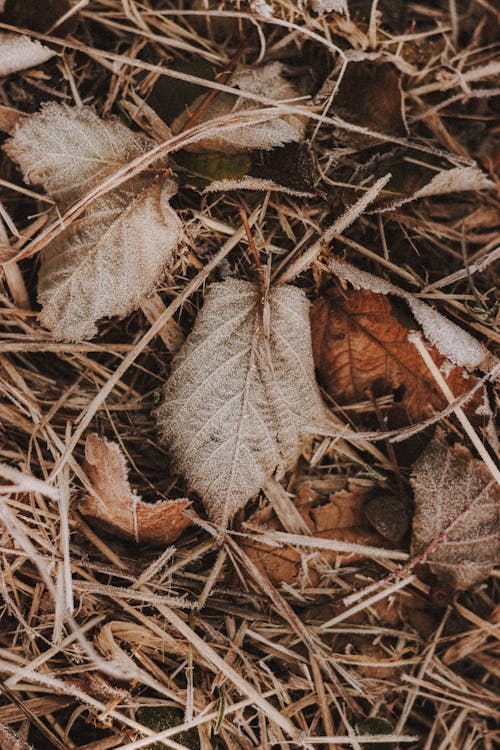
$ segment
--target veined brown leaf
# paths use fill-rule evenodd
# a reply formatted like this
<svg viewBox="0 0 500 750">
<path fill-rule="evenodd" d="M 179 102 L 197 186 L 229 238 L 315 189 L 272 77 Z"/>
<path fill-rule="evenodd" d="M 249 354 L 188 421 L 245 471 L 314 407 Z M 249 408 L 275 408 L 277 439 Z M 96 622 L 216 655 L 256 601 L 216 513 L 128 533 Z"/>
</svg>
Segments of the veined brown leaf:
<svg viewBox="0 0 500 750">
<path fill-rule="evenodd" d="M 174 181 L 154 179 L 151 175 L 141 174 L 91 203 L 85 213 L 64 230 L 42 251 L 38 290 L 42 310 L 39 319 L 60 340 L 78 341 L 89 338 L 97 333 L 96 322 L 104 317 L 125 315 L 139 306 L 142 298 L 151 291 L 182 238 L 182 223 L 168 201 L 176 189 Z M 117 119 L 103 121 L 91 110 L 70 108 L 65 105 L 48 104 L 36 115 L 23 119 L 6 145 L 6 152 L 19 163 L 27 181 L 42 184 L 48 192 L 66 206 L 149 147 L 149 141 L 131 131 Z"/>
<path fill-rule="evenodd" d="M 308 318 L 309 304 L 303 292 L 292 286 L 275 287 L 269 291 L 269 335 L 264 334 L 258 286 L 248 282 L 229 280 L 211 286 L 192 332 L 173 363 L 172 373 L 165 387 L 164 402 L 157 412 L 159 429 L 170 448 L 177 467 L 186 477 L 191 488 L 201 496 L 209 516 L 222 527 L 252 498 L 274 472 L 280 477 L 297 459 L 314 424 L 325 423 L 325 409 L 315 380 Z"/>
<path fill-rule="evenodd" d="M 482 461 L 473 458 L 469 450 L 461 445 L 450 446 L 445 442 L 443 430 L 438 430 L 433 440 L 414 464 L 411 481 L 414 490 L 415 510 L 413 521 L 412 548 L 414 553 L 419 553 L 430 546 L 426 559 L 434 573 L 458 589 L 466 589 L 486 578 L 500 557 L 500 489 Z"/>
<path fill-rule="evenodd" d="M 86 438 L 84 470 L 92 484 L 95 494 L 86 496 L 80 506 L 80 512 L 108 531 L 112 532 L 119 536 L 136 542 L 157 545 L 168 545 L 175 541 L 190 524 L 190 519 L 183 512 L 190 503 L 186 498 L 145 503 L 129 486 L 127 464 L 118 444 L 111 442 L 93 433 Z"/>
<path fill-rule="evenodd" d="M 260 149 L 267 150 L 292 142 L 302 140 L 305 132 L 305 123 L 304 118 L 291 115 L 273 118 L 266 122 L 239 127 L 199 141 L 188 146 L 188 151 L 217 151 L 228 154 Z M 274 62 L 258 68 L 248 68 L 240 66 L 230 80 L 230 84 L 237 89 L 262 96 L 273 97 L 276 101 L 294 99 L 300 94 L 295 86 L 282 76 L 283 64 Z M 242 97 L 238 98 L 228 93 L 219 92 L 211 102 L 201 110 L 196 122 L 206 122 L 221 116 L 256 107 L 256 102 Z M 207 95 L 202 95 L 192 103 L 188 112 L 184 112 L 176 118 L 172 124 L 172 132 L 177 135 L 190 119 L 190 113 L 195 113 Z"/>
<path fill-rule="evenodd" d="M 365 289 L 344 291 L 332 288 L 325 297 L 316 301 L 312 309 L 312 337 L 315 362 L 321 381 L 329 393 L 341 404 L 350 404 L 360 400 L 366 401 L 368 388 L 376 398 L 397 392 L 398 397 L 390 409 L 390 426 L 394 427 L 422 420 L 448 405 L 415 347 L 407 340 L 410 329 L 399 320 L 389 297 Z M 476 377 L 464 373 L 463 367 L 448 367 L 446 379 L 455 396 L 463 395 L 477 383 Z M 466 406 L 468 414 L 474 417 L 476 411 L 484 405 L 485 392 L 482 387 Z M 447 362 L 445 357 L 432 347 L 431 355 L 439 367 Z"/>
</svg>

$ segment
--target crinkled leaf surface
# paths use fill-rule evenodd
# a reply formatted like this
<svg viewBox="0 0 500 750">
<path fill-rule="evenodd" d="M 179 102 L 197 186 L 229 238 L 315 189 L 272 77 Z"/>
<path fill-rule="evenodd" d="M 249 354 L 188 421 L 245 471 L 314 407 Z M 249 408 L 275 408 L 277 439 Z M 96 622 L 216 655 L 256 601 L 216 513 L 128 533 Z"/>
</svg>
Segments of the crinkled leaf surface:
<svg viewBox="0 0 500 750">
<path fill-rule="evenodd" d="M 148 148 L 150 142 L 143 136 L 136 134 L 115 117 L 104 121 L 90 108 L 73 108 L 64 104 L 48 103 L 36 114 L 23 120 L 5 146 L 6 153 L 20 165 L 25 180 L 32 184 L 41 184 L 50 195 L 65 204 L 83 196 L 87 191 Z"/>
<path fill-rule="evenodd" d="M 288 116 L 271 118 L 266 122 L 238 127 L 204 139 L 190 145 L 187 150 L 196 151 L 219 151 L 227 154 L 260 149 L 266 150 L 292 142 L 302 140 L 305 130 L 305 123 L 302 117 Z M 255 68 L 238 67 L 229 84 L 235 88 L 265 97 L 273 98 L 276 102 L 295 98 L 300 94 L 294 85 L 282 76 L 282 63 L 274 62 L 264 66 Z M 258 107 L 256 102 L 243 97 L 239 98 L 224 92 L 220 92 L 201 112 L 195 123 L 205 122 L 232 113 Z M 189 112 L 184 112 L 172 122 L 172 131 L 175 135 L 182 130 L 190 118 Z M 197 98 L 190 107 L 190 112 L 194 113 L 205 99 L 206 94 Z"/>
<path fill-rule="evenodd" d="M 169 203 L 172 186 L 154 182 L 149 188 L 149 178 L 134 179 L 121 188 L 95 201 L 84 215 L 72 224 L 43 250 L 38 286 L 39 300 L 43 307 L 39 319 L 58 339 L 79 341 L 90 338 L 97 333 L 96 322 L 102 318 L 127 314 L 139 306 L 142 298 L 152 290 L 182 236 L 182 226 L 176 213 Z"/>
<path fill-rule="evenodd" d="M 61 233 L 42 251 L 38 290 L 42 311 L 39 318 L 57 339 L 75 341 L 91 338 L 97 332 L 96 323 L 103 317 L 126 315 L 138 306 L 142 298 L 151 291 L 182 238 L 182 223 L 169 203 L 175 185 L 170 181 L 154 180 L 151 175 L 142 174 L 92 202 L 84 213 Z M 19 163 L 27 181 L 42 184 L 48 192 L 64 204 L 72 202 L 149 147 L 149 141 L 131 131 L 117 119 L 103 121 L 89 108 L 78 109 L 49 103 L 37 114 L 23 120 L 6 146 L 7 153 Z"/>
<path fill-rule="evenodd" d="M 411 482 L 414 490 L 415 510 L 413 521 L 412 548 L 414 553 L 420 552 L 437 539 L 450 527 L 444 538 L 431 550 L 426 559 L 434 573 L 458 589 L 466 589 L 487 577 L 500 556 L 500 489 L 482 461 L 474 458 L 466 447 L 459 445 L 451 447 L 446 443 L 443 432 L 439 430 L 435 437 L 413 466 Z"/>
<path fill-rule="evenodd" d="M 54 56 L 54 51 L 37 41 L 33 41 L 28 36 L 11 33 L 0 33 L 0 76 L 6 76 L 12 73 L 39 65 Z"/>
<path fill-rule="evenodd" d="M 303 292 L 295 287 L 285 286 L 271 289 L 268 298 L 270 321 L 268 338 L 264 334 L 257 286 L 248 282 L 229 280 L 211 286 L 193 330 L 173 364 L 172 373 L 165 387 L 164 402 L 157 412 L 159 428 L 172 453 L 176 466 L 186 477 L 191 488 L 201 496 L 209 516 L 224 528 L 232 516 L 252 498 L 275 471 L 279 477 L 296 461 L 304 445 L 308 431 L 320 422 L 325 423 L 325 409 L 315 380 L 308 318 L 309 304 Z"/>
</svg>

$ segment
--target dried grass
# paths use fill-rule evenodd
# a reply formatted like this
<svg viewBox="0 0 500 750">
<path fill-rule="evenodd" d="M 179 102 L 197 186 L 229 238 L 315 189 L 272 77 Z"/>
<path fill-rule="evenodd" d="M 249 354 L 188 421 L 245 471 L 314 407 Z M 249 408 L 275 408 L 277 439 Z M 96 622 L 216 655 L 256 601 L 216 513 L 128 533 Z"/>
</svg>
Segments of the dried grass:
<svg viewBox="0 0 500 750">
<path fill-rule="evenodd" d="M 21 30 L 58 52 L 50 64 L 2 83 L 2 106 L 33 112 L 42 100 L 93 104 L 100 114 L 131 112 L 159 145 L 107 178 L 60 216 L 49 198 L 26 188 L 11 167 L 2 163 L 1 257 L 4 261 L 0 290 L 0 595 L 1 721 L 40 750 L 55 747 L 84 750 L 191 747 L 224 750 L 386 746 L 428 750 L 491 750 L 498 739 L 498 576 L 458 597 L 438 587 L 408 560 L 408 542 L 386 549 L 314 538 L 287 507 L 301 480 L 324 495 L 349 487 L 386 487 L 391 465 L 383 444 L 328 437 L 318 440 L 279 489 L 271 486 L 241 515 L 221 548 L 217 530 L 199 517 L 173 548 L 158 551 L 121 542 L 88 526 L 78 512 L 78 502 L 91 487 L 83 470 L 85 436 L 89 429 L 119 442 L 129 462 L 134 486 L 144 499 L 186 496 L 185 484 L 170 469 L 167 451 L 159 446 L 152 415 L 172 357 L 202 304 L 205 283 L 233 274 L 253 280 L 254 262 L 241 212 L 247 217 L 256 247 L 278 283 L 294 280 L 312 297 L 333 280 L 326 265 L 327 245 L 378 276 L 388 274 L 475 334 L 491 350 L 500 338 L 492 289 L 500 219 L 498 192 L 434 196 L 379 215 L 369 212 L 387 178 L 356 185 L 352 177 L 367 158 L 358 141 L 346 146 L 331 133 L 371 138 L 384 149 L 396 144 L 443 160 L 451 168 L 480 158 L 499 187 L 493 161 L 499 131 L 491 113 L 499 95 L 498 10 L 493 2 L 351 3 L 351 18 L 336 14 L 316 15 L 305 1 L 273 0 L 275 17 L 258 18 L 245 2 L 137 2 L 133 0 L 86 0 L 72 4 L 83 20 L 69 38 Z M 92 343 L 58 344 L 37 323 L 33 289 L 38 252 L 97 199 L 158 160 L 212 134 L 285 115 L 305 116 L 317 171 L 316 194 L 308 199 L 273 191 L 201 194 L 181 189 L 176 206 L 186 226 L 186 247 L 151 299 L 124 321 L 108 320 Z M 247 64 L 278 59 L 303 69 L 316 57 L 333 87 L 328 97 L 276 104 L 271 97 L 244 94 L 256 106 L 210 123 L 195 123 L 174 138 L 143 102 L 156 79 L 178 80 L 229 93 L 232 86 L 174 69 L 177 63 L 195 59 L 229 69 L 236 54 Z M 395 137 L 345 122 L 329 110 L 351 54 L 367 54 L 375 42 L 378 52 L 406 73 L 407 111 L 412 137 Z M 277 547 L 286 543 L 300 551 L 304 573 L 296 582 L 275 587 L 244 551 L 248 535 Z M 453 394 L 444 391 L 451 407 L 439 417 L 461 440 L 465 431 L 493 473 L 487 434 L 470 423 Z M 340 426 L 372 428 L 370 399 L 345 408 L 332 404 Z M 282 532 L 254 529 L 246 520 L 269 501 L 291 524 Z M 145 706 L 178 713 L 177 725 L 157 732 L 143 722 Z M 376 737 L 355 729 L 364 719 L 385 717 L 392 731 Z M 313 586 L 306 569 L 311 559 L 320 576 Z M 400 25 L 394 7 L 404 6 L 409 22 Z M 322 558 L 321 549 L 337 552 L 333 566 Z M 381 28 L 379 4 L 392 20 Z M 415 339 L 422 358 L 426 347 Z M 469 129 L 482 128 L 479 139 Z"/>
</svg>

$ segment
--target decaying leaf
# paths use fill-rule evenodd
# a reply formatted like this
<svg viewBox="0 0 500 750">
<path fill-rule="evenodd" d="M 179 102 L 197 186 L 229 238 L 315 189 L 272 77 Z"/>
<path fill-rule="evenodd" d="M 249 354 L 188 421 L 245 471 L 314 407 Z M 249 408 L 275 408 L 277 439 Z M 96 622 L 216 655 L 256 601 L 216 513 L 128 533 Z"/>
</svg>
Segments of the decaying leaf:
<svg viewBox="0 0 500 750">
<path fill-rule="evenodd" d="M 264 333 L 258 286 L 248 282 L 230 280 L 210 286 L 194 328 L 172 365 L 172 373 L 165 387 L 164 402 L 157 412 L 159 429 L 171 451 L 177 467 L 186 477 L 191 488 L 200 495 L 211 519 L 222 527 L 253 497 L 274 472 L 280 477 L 298 458 L 306 440 L 307 433 L 325 421 L 325 410 L 315 378 L 308 317 L 309 304 L 302 290 L 291 286 L 272 288 L 269 294 L 269 337 Z"/>
<path fill-rule="evenodd" d="M 303 484 L 298 487 L 295 502 L 299 512 L 313 535 L 323 538 L 374 546 L 385 546 L 384 539 L 366 524 L 364 507 L 370 494 L 364 490 L 341 491 L 330 495 L 326 504 L 323 498 Z M 320 581 L 321 561 L 331 565 L 339 555 L 337 551 L 326 550 L 303 556 L 296 547 L 288 546 L 274 547 L 248 538 L 245 542 L 245 550 L 259 568 L 265 572 L 273 584 L 292 583 L 302 573 L 306 574 L 308 583 L 314 586 Z M 261 527 L 267 530 L 280 529 L 280 523 L 270 508 L 257 513 L 249 519 L 248 525 L 252 527 Z M 363 558 L 358 554 L 342 555 L 350 564 Z"/>
<path fill-rule="evenodd" d="M 396 136 L 405 136 L 407 131 L 404 114 L 403 97 L 401 86 L 401 73 L 393 64 L 378 60 L 364 59 L 360 61 L 351 61 L 347 66 L 332 104 L 333 112 L 346 121 L 373 131 Z M 338 138 L 363 145 L 373 145 L 374 138 L 339 128 L 335 131 Z"/>
<path fill-rule="evenodd" d="M 168 201 L 175 191 L 175 184 L 169 179 L 160 180 L 143 173 L 91 203 L 86 212 L 64 230 L 42 251 L 38 290 L 42 310 L 39 319 L 58 339 L 76 341 L 91 338 L 97 331 L 96 322 L 102 318 L 127 314 L 140 305 L 141 299 L 151 291 L 182 238 L 182 223 Z M 23 120 L 6 146 L 7 153 L 20 164 L 26 180 L 40 184 L 64 205 L 73 201 L 149 147 L 149 143 L 144 137 L 136 135 L 115 118 L 103 122 L 91 109 L 73 109 L 64 105 L 48 104 L 37 114 Z"/>
<path fill-rule="evenodd" d="M 37 41 L 31 40 L 28 36 L 11 33 L 0 33 L 0 76 L 6 76 L 12 73 L 36 66 L 45 62 L 49 59 L 54 56 L 55 52 L 46 46 Z"/>
<path fill-rule="evenodd" d="M 431 546 L 425 560 L 436 575 L 459 590 L 466 589 L 485 579 L 500 558 L 500 489 L 483 462 L 474 458 L 466 447 L 460 445 L 448 446 L 442 430 L 438 430 L 434 438 L 413 466 L 411 482 L 414 490 L 415 512 L 413 520 L 412 550 L 415 555 Z"/>
<path fill-rule="evenodd" d="M 446 318 L 429 305 L 392 283 L 340 260 L 332 257 L 329 261 L 329 267 L 338 277 L 347 281 L 356 289 L 363 289 L 384 295 L 393 295 L 402 299 L 406 302 L 415 318 L 422 327 L 425 337 L 445 357 L 455 364 L 473 370 L 477 368 L 487 370 L 495 360 L 485 346 L 470 334 Z"/>
<path fill-rule="evenodd" d="M 135 542 L 156 545 L 167 545 L 173 543 L 191 523 L 189 518 L 183 511 L 189 506 L 189 500 L 185 498 L 174 500 L 158 501 L 154 504 L 146 503 L 131 489 L 128 479 L 128 470 L 126 461 L 118 445 L 93 433 L 88 435 L 85 448 L 86 459 L 83 467 L 93 487 L 94 494 L 86 496 L 80 505 L 80 512 L 91 519 L 97 525 L 121 537 Z"/>
<path fill-rule="evenodd" d="M 218 151 L 228 154 L 259 149 L 266 150 L 292 142 L 302 140 L 305 132 L 305 122 L 303 117 L 287 116 L 270 118 L 267 122 L 244 126 L 206 138 L 188 146 L 189 151 Z M 239 66 L 230 81 L 230 85 L 240 90 L 266 97 L 271 97 L 277 102 L 296 98 L 299 94 L 295 86 L 282 75 L 282 63 L 274 62 L 259 68 L 254 68 Z M 201 110 L 196 123 L 205 122 L 232 113 L 258 107 L 256 102 L 242 97 L 238 98 L 224 92 L 219 92 L 211 102 Z M 194 112 L 202 105 L 206 95 L 201 95 L 191 105 L 188 112 L 184 112 L 176 118 L 172 124 L 172 131 L 175 135 L 182 130 Z"/>
<path fill-rule="evenodd" d="M 311 323 L 314 359 L 321 383 L 339 404 L 350 404 L 369 399 L 368 390 L 377 398 L 394 394 L 395 400 L 388 411 L 384 408 L 384 414 L 390 414 L 390 426 L 399 426 L 423 420 L 448 404 L 415 347 L 408 340 L 409 327 L 400 321 L 388 296 L 365 290 L 342 290 L 333 288 L 313 305 L 311 316 Z M 452 391 L 457 397 L 469 391 L 477 382 L 475 376 L 465 374 L 462 367 L 453 367 L 446 373 L 446 379 Z M 472 416 L 484 403 L 485 393 L 483 388 L 467 403 L 466 410 Z M 433 348 L 430 354 L 440 367 L 447 359 Z"/>
</svg>

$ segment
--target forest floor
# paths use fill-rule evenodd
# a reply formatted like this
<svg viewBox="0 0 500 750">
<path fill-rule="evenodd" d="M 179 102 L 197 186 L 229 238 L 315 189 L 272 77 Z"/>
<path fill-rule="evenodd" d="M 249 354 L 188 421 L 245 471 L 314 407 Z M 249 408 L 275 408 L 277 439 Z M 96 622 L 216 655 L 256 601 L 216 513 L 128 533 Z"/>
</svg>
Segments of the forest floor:
<svg viewBox="0 0 500 750">
<path fill-rule="evenodd" d="M 193 748 L 199 750 L 312 749 L 491 750 L 499 743 L 499 483 L 497 432 L 500 325 L 497 278 L 500 253 L 500 10 L 495 0 L 70 0 L 0 1 L 0 128 L 6 148 L 0 151 L 0 524 L 0 746 L 3 750 Z"/>
</svg>

